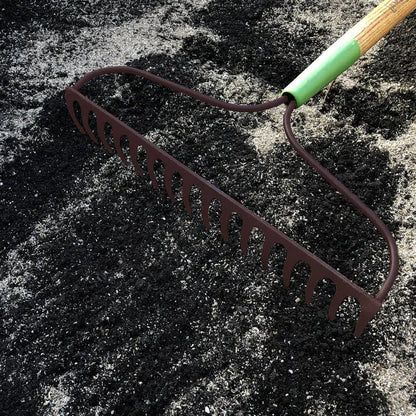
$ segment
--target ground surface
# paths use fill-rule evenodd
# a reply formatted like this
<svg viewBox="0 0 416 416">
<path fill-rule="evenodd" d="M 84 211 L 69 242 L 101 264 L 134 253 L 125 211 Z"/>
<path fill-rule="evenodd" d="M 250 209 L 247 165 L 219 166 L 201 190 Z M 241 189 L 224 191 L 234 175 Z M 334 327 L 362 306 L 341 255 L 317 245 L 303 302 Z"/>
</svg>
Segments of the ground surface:
<svg viewBox="0 0 416 416">
<path fill-rule="evenodd" d="M 352 337 L 356 308 L 353 303 L 343 306 L 335 323 L 326 320 L 332 287 L 319 286 L 312 307 L 305 306 L 303 293 L 308 271 L 300 267 L 289 289 L 281 286 L 281 258 L 277 254 L 271 272 L 263 272 L 259 264 L 260 237 L 253 237 L 249 258 L 242 259 L 238 245 L 238 221 L 230 244 L 223 243 L 218 232 L 217 212 L 212 210 L 213 230 L 206 231 L 198 215 L 188 217 L 179 201 L 172 206 L 165 193 L 156 191 L 115 158 L 77 132 L 65 108 L 63 89 L 90 70 L 117 63 L 136 66 L 231 102 L 261 102 L 272 98 L 327 46 L 376 4 L 372 1 L 239 1 L 223 0 L 120 2 L 7 0 L 0 5 L 0 63 L 1 75 L 0 106 L 0 317 L 0 415 L 416 415 L 415 378 L 416 126 L 415 122 L 416 16 L 410 16 L 354 67 L 336 81 L 325 102 L 321 93 L 295 114 L 295 133 L 306 147 L 380 215 L 397 237 L 401 255 L 400 278 L 379 314 L 359 340 Z M 109 76 L 88 85 L 85 94 L 370 291 L 375 294 L 387 272 L 388 260 L 383 241 L 369 224 L 294 155 L 283 134 L 281 109 L 255 115 L 230 114 L 211 108 L 134 78 Z"/>
</svg>

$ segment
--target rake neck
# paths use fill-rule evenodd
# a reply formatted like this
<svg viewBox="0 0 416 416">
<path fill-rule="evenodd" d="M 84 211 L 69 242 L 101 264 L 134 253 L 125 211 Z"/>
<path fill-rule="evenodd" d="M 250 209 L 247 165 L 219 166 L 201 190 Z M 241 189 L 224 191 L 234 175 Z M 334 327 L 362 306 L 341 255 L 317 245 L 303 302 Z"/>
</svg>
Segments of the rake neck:
<svg viewBox="0 0 416 416">
<path fill-rule="evenodd" d="M 371 221 L 380 232 L 387 243 L 389 249 L 390 261 L 390 268 L 388 277 L 375 297 L 380 302 L 384 300 L 392 286 L 397 276 L 399 259 L 398 251 L 396 243 L 391 233 L 382 220 L 378 217 L 376 213 L 360 200 L 358 196 L 353 193 L 304 149 L 295 138 L 291 125 L 291 116 L 293 111 L 297 105 L 295 100 L 292 100 L 287 107 L 284 117 L 284 125 L 285 131 L 290 143 L 297 153 L 312 167 L 333 187 L 338 191 L 355 207 L 365 216 Z"/>
</svg>

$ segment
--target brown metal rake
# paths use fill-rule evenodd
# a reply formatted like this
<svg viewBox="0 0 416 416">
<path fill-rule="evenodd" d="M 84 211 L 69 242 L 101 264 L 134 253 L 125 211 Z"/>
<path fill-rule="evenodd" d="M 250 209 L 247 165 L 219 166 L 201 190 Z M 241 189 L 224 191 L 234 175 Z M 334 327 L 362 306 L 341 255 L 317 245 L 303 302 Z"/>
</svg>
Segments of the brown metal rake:
<svg viewBox="0 0 416 416">
<path fill-rule="evenodd" d="M 122 150 L 121 137 L 127 137 L 129 145 L 129 157 L 137 173 L 143 177 L 143 172 L 137 160 L 139 147 L 146 152 L 148 173 L 155 188 L 159 188 L 154 171 L 155 161 L 162 161 L 164 168 L 164 186 L 170 198 L 174 201 L 174 194 L 172 190 L 172 182 L 174 174 L 179 174 L 183 180 L 182 195 L 185 208 L 191 215 L 190 194 L 192 186 L 198 187 L 202 194 L 202 216 L 205 226 L 209 228 L 209 206 L 214 199 L 221 203 L 221 231 L 224 241 L 228 241 L 228 224 L 234 212 L 242 219 L 241 240 L 242 253 L 246 255 L 248 243 L 252 231 L 255 227 L 265 235 L 262 250 L 262 266 L 268 268 L 268 259 L 275 245 L 283 246 L 286 251 L 286 257 L 283 270 L 283 282 L 285 286 L 289 285 L 292 272 L 295 266 L 300 262 L 308 264 L 311 271 L 306 290 L 306 303 L 310 304 L 316 286 L 321 279 L 329 279 L 335 283 L 336 291 L 329 307 L 329 318 L 333 320 L 341 303 L 348 297 L 356 298 L 360 305 L 360 312 L 354 334 L 359 336 L 367 324 L 374 316 L 380 308 L 397 275 L 398 255 L 395 241 L 387 228 L 377 215 L 302 148 L 295 138 L 291 128 L 291 115 L 297 103 L 289 94 L 266 103 L 251 105 L 240 105 L 223 102 L 139 69 L 124 66 L 104 68 L 87 74 L 72 87 L 66 89 L 66 101 L 69 112 L 75 124 L 81 133 L 86 134 L 97 144 L 97 140 L 89 125 L 89 118 L 91 113 L 95 114 L 98 135 L 107 150 L 112 151 L 106 139 L 105 130 L 107 124 L 112 130 L 115 149 L 122 161 L 127 165 L 127 159 Z M 80 88 L 88 81 L 101 75 L 112 73 L 134 74 L 204 102 L 227 110 L 241 112 L 254 112 L 266 110 L 284 104 L 288 105 L 284 117 L 284 128 L 291 144 L 298 154 L 358 209 L 373 222 L 388 243 L 391 261 L 389 275 L 377 295 L 373 297 L 356 284 L 278 230 L 270 224 L 201 177 L 99 106 L 80 93 Z M 77 118 L 74 103 L 78 103 L 81 113 L 81 124 Z"/>
<path fill-rule="evenodd" d="M 262 264 L 264 268 L 268 268 L 268 259 L 275 245 L 283 246 L 287 252 L 283 270 L 283 284 L 288 287 L 294 267 L 300 262 L 308 264 L 311 271 L 306 290 L 306 303 L 310 303 L 316 286 L 320 280 L 329 279 L 335 283 L 336 290 L 329 309 L 329 318 L 333 320 L 341 303 L 348 297 L 356 298 L 360 305 L 360 312 L 354 333 L 358 337 L 378 310 L 397 277 L 398 267 L 398 253 L 396 244 L 389 230 L 376 214 L 319 163 L 297 142 L 291 127 L 291 115 L 294 109 L 304 103 L 348 68 L 365 53 L 398 23 L 416 8 L 416 0 L 385 0 L 325 51 L 306 69 L 284 89 L 281 97 L 263 104 L 247 105 L 230 104 L 202 94 L 142 70 L 128 67 L 111 67 L 91 72 L 85 76 L 72 87 L 66 89 L 66 100 L 68 109 L 74 122 L 81 133 L 87 133 L 94 142 L 98 142 L 89 125 L 90 112 L 96 116 L 98 134 L 107 150 L 113 151 L 106 140 L 105 131 L 106 123 L 112 128 L 114 144 L 117 153 L 124 163 L 128 161 L 121 148 L 121 137 L 127 137 L 129 144 L 129 156 L 136 171 L 143 177 L 143 172 L 137 160 L 139 146 L 147 155 L 147 170 L 155 188 L 159 187 L 154 170 L 156 160 L 164 164 L 164 184 L 169 196 L 173 201 L 172 181 L 175 173 L 181 176 L 183 183 L 182 195 L 186 211 L 191 214 L 190 193 L 194 185 L 202 191 L 202 215 L 205 226 L 209 227 L 209 206 L 214 199 L 221 203 L 221 232 L 224 240 L 228 241 L 228 223 L 234 212 L 242 219 L 241 244 L 243 254 L 247 254 L 247 247 L 251 232 L 255 227 L 263 233 Z M 390 256 L 390 268 L 388 276 L 378 293 L 374 297 L 316 256 L 286 236 L 271 225 L 201 177 L 83 95 L 79 90 L 88 81 L 101 75 L 111 73 L 134 74 L 204 102 L 227 110 L 241 112 L 258 112 L 285 104 L 287 108 L 284 117 L 284 128 L 290 143 L 297 153 L 376 226 L 387 242 Z M 81 124 L 77 119 L 74 106 L 76 102 L 81 109 Z"/>
</svg>

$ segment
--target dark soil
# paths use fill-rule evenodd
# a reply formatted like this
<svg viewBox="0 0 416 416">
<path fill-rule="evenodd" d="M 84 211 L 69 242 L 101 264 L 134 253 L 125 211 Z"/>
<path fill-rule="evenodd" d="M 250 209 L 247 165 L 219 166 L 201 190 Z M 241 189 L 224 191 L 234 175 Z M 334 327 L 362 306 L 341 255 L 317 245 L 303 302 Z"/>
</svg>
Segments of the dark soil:
<svg viewBox="0 0 416 416">
<path fill-rule="evenodd" d="M 60 91 L 44 101 L 38 117 L 21 133 L 34 139 L 21 145 L 18 136 L 11 133 L 5 144 L 14 157 L 2 167 L 0 195 L 1 224 L 0 271 L 2 278 L 24 276 L 25 297 L 14 291 L 1 308 L 0 415 L 108 415 L 199 415 L 204 414 L 275 415 L 329 414 L 333 415 L 389 415 L 389 400 L 364 369 L 365 364 L 383 359 L 383 351 L 395 329 L 386 316 L 375 320 L 360 339 L 353 339 L 353 325 L 358 312 L 354 302 L 342 307 L 336 322 L 328 322 L 327 313 L 333 286 L 319 285 L 312 307 L 306 306 L 302 297 L 309 270 L 298 266 L 291 287 L 285 290 L 280 282 L 282 255 L 276 252 L 271 272 L 263 272 L 259 263 L 261 239 L 254 236 L 247 259 L 240 256 L 237 221 L 230 244 L 223 243 L 218 228 L 218 212 L 212 211 L 213 229 L 206 231 L 198 215 L 189 218 L 179 201 L 172 205 L 164 191 L 159 192 L 76 131 Z M 370 224 L 300 160 L 287 143 L 277 143 L 269 154 L 260 157 L 241 127 L 254 127 L 264 122 L 266 115 L 236 115 L 212 108 L 129 76 L 108 76 L 87 85 L 83 93 L 141 133 L 150 136 L 161 147 L 374 294 L 389 266 L 384 242 Z M 264 82 L 265 88 L 281 89 L 328 44 L 329 33 L 301 21 L 292 29 L 293 10 L 283 1 L 278 25 L 274 26 L 265 19 L 276 1 L 241 2 L 212 0 L 203 10 L 191 10 L 191 23 L 211 30 L 218 35 L 217 41 L 201 33 L 187 37 L 181 50 L 175 55 L 151 54 L 128 63 L 191 87 L 208 80 L 199 66 L 216 68 L 230 74 L 249 73 Z M 389 164 L 389 155 L 374 145 L 376 133 L 394 141 L 415 116 L 415 90 L 378 94 L 369 79 L 378 75 L 370 63 L 362 85 L 349 89 L 338 84 L 323 106 L 321 96 L 313 99 L 323 114 L 330 112 L 339 122 L 329 126 L 324 137 L 312 130 L 300 112 L 294 117 L 295 131 L 308 150 L 380 215 L 393 232 L 400 226 L 391 213 L 400 181 L 407 180 L 403 167 Z M 161 3 L 122 6 L 113 1 L 94 6 L 75 1 L 66 7 L 57 2 L 4 3 L 3 22 L 10 22 L 11 30 L 35 34 L 37 25 L 76 34 L 79 27 L 120 23 L 159 7 Z M 14 99 L 16 81 L 3 77 L 2 103 L 25 109 L 25 100 L 20 104 Z M 397 61 L 395 71 L 385 71 L 383 82 L 402 80 L 415 75 L 404 70 L 408 57 L 403 66 Z M 53 407 L 47 393 L 52 385 L 69 397 L 62 407 Z M 398 303 L 389 310 L 397 318 L 396 325 L 405 325 Z M 313 6 L 300 0 L 299 5 L 324 14 L 326 5 Z M 399 59 L 390 45 L 398 40 L 392 32 L 385 52 Z M 206 92 L 219 96 L 213 82 Z M 402 39 L 402 47 L 414 48 L 410 40 Z M 3 31 L 3 42 L 7 45 L 7 30 Z M 295 221 L 289 221 L 295 208 Z"/>
</svg>

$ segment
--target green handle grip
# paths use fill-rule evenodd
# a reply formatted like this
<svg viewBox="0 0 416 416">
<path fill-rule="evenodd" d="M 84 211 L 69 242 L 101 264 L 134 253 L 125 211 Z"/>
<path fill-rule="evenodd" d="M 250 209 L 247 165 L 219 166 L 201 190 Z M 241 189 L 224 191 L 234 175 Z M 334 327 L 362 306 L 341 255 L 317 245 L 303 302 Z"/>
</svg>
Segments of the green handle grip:
<svg viewBox="0 0 416 416">
<path fill-rule="evenodd" d="M 289 94 L 295 98 L 298 108 L 347 69 L 360 58 L 361 52 L 360 47 L 357 41 L 348 37 L 342 37 L 330 47 L 322 54 L 304 71 L 283 90 L 281 94 Z"/>
</svg>

